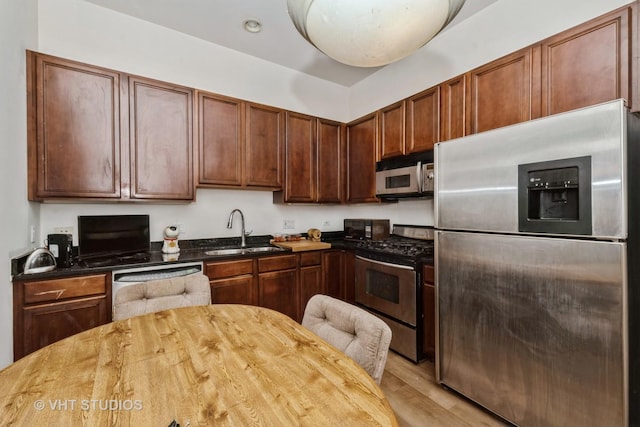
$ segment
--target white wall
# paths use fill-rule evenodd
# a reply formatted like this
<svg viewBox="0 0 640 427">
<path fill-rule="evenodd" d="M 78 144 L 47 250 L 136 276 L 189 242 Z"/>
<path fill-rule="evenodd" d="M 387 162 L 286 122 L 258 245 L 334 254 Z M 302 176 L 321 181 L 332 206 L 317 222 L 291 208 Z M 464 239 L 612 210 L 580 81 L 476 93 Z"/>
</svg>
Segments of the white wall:
<svg viewBox="0 0 640 427">
<path fill-rule="evenodd" d="M 560 32 L 632 2 L 628 0 L 536 0 L 499 0 L 482 11 L 449 30 L 445 30 L 413 55 L 382 69 L 352 87 L 349 94 L 349 102 L 351 119 L 357 118 L 445 81 L 505 55 L 535 43 Z"/>
<path fill-rule="evenodd" d="M 324 231 L 342 230 L 342 218 L 388 218 L 393 223 L 404 224 L 433 225 L 433 200 L 410 200 L 387 205 L 378 205 L 364 204 L 349 206 L 311 205 L 273 205 L 272 200 L 272 193 L 261 191 L 240 191 L 213 189 L 199 189 L 197 193 L 197 202 L 183 205 L 123 204 L 46 204 L 42 206 L 41 226 L 44 238 L 58 226 L 74 226 L 74 241 L 77 246 L 77 215 L 130 214 L 150 214 L 151 241 L 162 241 L 162 230 L 168 225 L 181 224 L 182 232 L 179 239 L 197 239 L 217 237 L 238 237 L 240 232 L 239 223 L 235 218 L 233 229 L 229 231 L 226 226 L 230 212 L 235 208 L 241 209 L 244 213 L 247 231 L 253 230 L 253 235 L 267 235 L 277 233 L 305 233 L 310 228 L 318 228 Z M 283 229 L 283 219 L 294 220 L 296 226 L 294 230 Z"/>
<path fill-rule="evenodd" d="M 39 51 L 54 55 L 245 99 L 341 121 L 347 121 L 349 117 L 346 103 L 348 92 L 346 88 L 205 42 L 198 39 L 79 0 L 39 0 Z M 293 231 L 302 232 L 314 226 L 324 231 L 341 230 L 343 217 L 389 218 L 398 223 L 433 224 L 432 203 L 427 201 L 402 202 L 403 210 L 395 206 L 291 206 L 273 205 L 271 192 L 199 189 L 196 203 L 184 205 L 114 204 L 43 204 L 40 239 L 44 239 L 57 226 L 77 226 L 77 215 L 143 213 L 151 215 L 152 241 L 161 240 L 164 226 L 180 222 L 186 231 L 179 238 L 186 239 L 237 236 L 239 231 L 225 229 L 228 216 L 232 208 L 241 208 L 245 214 L 248 229 L 253 229 L 255 234 L 269 234 L 282 231 L 283 219 L 294 219 L 296 227 Z M 73 238 L 77 245 L 77 229 Z"/>
<path fill-rule="evenodd" d="M 0 223 L 4 224 L 0 249 L 0 328 L 0 369 L 13 361 L 13 342 L 12 291 L 9 259 L 22 249 L 29 246 L 29 225 L 39 223 L 39 205 L 27 203 L 26 180 L 26 105 L 25 48 L 35 48 L 37 40 L 37 0 L 3 0 L 0 4 L 0 63 L 2 67 L 0 82 L 0 145 L 0 201 Z"/>
<path fill-rule="evenodd" d="M 80 0 L 39 0 L 39 51 L 62 57 L 196 88 L 339 121 L 346 121 L 348 114 L 346 100 L 348 91 L 345 87 L 297 72 L 187 35 Z"/>
</svg>

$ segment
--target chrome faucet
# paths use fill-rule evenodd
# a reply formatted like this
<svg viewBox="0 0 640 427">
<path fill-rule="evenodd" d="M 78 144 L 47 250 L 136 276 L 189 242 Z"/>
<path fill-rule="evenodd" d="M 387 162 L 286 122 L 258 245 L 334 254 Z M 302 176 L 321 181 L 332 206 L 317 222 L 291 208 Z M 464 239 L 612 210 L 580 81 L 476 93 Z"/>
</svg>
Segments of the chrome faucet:
<svg viewBox="0 0 640 427">
<path fill-rule="evenodd" d="M 233 225 L 233 221 L 234 215 L 236 212 L 240 214 L 241 222 L 241 247 L 246 247 L 246 241 L 245 237 L 251 233 L 252 232 L 246 233 L 245 232 L 245 221 L 244 216 L 241 210 L 239 209 L 233 209 L 230 214 L 227 225 L 227 229 L 231 229 Z"/>
</svg>

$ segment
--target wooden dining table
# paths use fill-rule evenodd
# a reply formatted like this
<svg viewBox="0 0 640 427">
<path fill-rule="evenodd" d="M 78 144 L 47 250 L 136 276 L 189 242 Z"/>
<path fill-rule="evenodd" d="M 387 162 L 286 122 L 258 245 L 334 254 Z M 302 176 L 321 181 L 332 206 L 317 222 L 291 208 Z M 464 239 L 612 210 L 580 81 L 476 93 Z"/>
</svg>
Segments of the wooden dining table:
<svg viewBox="0 0 640 427">
<path fill-rule="evenodd" d="M 182 427 L 200 425 L 233 426 L 335 426 L 397 426 L 395 415 L 380 388 L 366 372 L 351 359 L 288 317 L 272 310 L 253 306 L 217 304 L 168 310 L 109 323 L 59 341 L 22 358 L 0 371 L 0 425 L 38 426 L 65 425 L 105 426 L 110 425 L 167 426 L 174 420 Z"/>
</svg>

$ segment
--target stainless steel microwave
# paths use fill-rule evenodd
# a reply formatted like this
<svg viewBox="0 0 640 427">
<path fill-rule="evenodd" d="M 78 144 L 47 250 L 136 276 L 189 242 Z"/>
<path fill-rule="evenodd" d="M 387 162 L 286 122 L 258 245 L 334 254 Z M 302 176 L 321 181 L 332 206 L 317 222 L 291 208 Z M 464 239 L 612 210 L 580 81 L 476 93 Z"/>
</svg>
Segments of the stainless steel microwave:
<svg viewBox="0 0 640 427">
<path fill-rule="evenodd" d="M 422 153 L 382 160 L 376 163 L 376 196 L 380 198 L 392 200 L 394 199 L 414 197 L 433 197 L 434 185 L 434 174 L 433 151 L 428 151 Z"/>
</svg>

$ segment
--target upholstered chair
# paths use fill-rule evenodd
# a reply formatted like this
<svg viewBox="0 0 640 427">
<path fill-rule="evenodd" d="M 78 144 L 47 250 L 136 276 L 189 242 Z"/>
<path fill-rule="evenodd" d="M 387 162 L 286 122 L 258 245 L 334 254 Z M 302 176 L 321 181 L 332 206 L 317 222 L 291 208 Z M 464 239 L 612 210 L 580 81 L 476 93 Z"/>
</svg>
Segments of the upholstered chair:
<svg viewBox="0 0 640 427">
<path fill-rule="evenodd" d="M 308 301 L 301 324 L 321 338 L 340 350 L 364 368 L 376 382 L 380 384 L 386 362 L 392 335 L 391 331 L 386 323 L 374 315 L 360 308 L 340 300 L 324 295 L 317 294 Z"/>
<path fill-rule="evenodd" d="M 137 283 L 120 289 L 115 296 L 113 308 L 113 320 L 119 320 L 148 313 L 187 306 L 206 305 L 211 304 L 211 293 L 208 277 L 202 274 Z"/>
</svg>

